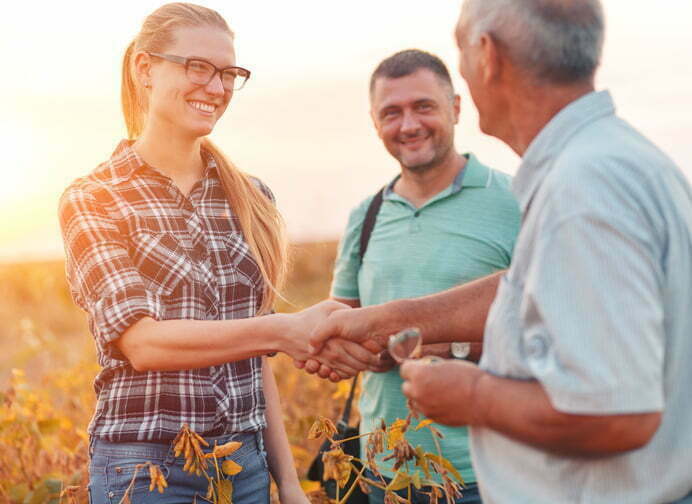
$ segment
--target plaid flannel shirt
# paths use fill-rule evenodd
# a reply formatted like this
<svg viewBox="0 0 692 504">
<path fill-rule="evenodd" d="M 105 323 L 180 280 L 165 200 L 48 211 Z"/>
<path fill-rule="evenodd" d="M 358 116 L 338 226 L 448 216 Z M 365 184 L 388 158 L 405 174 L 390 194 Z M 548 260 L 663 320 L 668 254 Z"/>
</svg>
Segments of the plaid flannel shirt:
<svg viewBox="0 0 692 504">
<path fill-rule="evenodd" d="M 109 160 L 87 176 L 76 180 L 67 188 L 60 201 L 59 215 L 66 251 L 66 271 L 73 299 L 88 315 L 90 331 L 95 338 L 101 370 L 94 382 L 98 406 L 88 429 L 92 436 L 114 442 L 137 441 L 168 441 L 174 438 L 184 421 L 198 433 L 211 436 L 243 431 L 256 431 L 265 427 L 261 358 L 257 357 L 204 368 L 175 371 L 136 371 L 114 343 L 131 325 L 145 316 L 159 320 L 180 319 L 213 320 L 245 318 L 255 316 L 261 304 L 263 280 L 222 188 L 213 158 L 203 151 L 207 164 L 205 175 L 193 188 L 188 198 L 181 193 L 170 178 L 144 163 L 127 141 L 122 141 Z M 266 195 L 273 198 L 268 188 L 256 181 Z"/>
</svg>

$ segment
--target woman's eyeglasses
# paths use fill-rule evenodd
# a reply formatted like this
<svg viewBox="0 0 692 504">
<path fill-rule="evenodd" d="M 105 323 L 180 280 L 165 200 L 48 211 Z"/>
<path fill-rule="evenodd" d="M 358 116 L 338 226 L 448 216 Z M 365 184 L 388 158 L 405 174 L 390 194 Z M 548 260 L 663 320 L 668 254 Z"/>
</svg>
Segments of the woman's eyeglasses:
<svg viewBox="0 0 692 504">
<path fill-rule="evenodd" d="M 219 73 L 223 87 L 227 91 L 238 90 L 243 87 L 251 75 L 250 71 L 241 67 L 231 66 L 220 68 L 205 60 L 194 58 L 187 58 L 179 56 L 152 52 L 148 52 L 149 55 L 163 59 L 175 63 L 183 65 L 188 79 L 195 84 L 205 86 Z"/>
</svg>

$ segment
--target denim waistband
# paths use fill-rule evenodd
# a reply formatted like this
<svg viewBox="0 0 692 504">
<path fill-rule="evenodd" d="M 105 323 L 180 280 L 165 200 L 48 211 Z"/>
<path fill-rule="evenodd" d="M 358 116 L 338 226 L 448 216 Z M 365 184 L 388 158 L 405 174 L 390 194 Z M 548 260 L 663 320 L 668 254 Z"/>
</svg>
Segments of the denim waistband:
<svg viewBox="0 0 692 504">
<path fill-rule="evenodd" d="M 90 455 L 97 454 L 102 456 L 148 458 L 166 458 L 173 455 L 174 449 L 172 443 L 166 444 L 154 442 L 129 442 L 117 443 L 95 438 L 90 438 Z M 218 436 L 211 436 L 203 438 L 209 443 L 209 447 L 202 447 L 205 452 L 211 451 L 215 445 L 221 445 L 231 441 L 237 441 L 242 443 L 240 450 L 244 452 L 245 450 L 263 451 L 264 449 L 261 430 L 254 432 L 244 432 L 234 433 Z"/>
</svg>

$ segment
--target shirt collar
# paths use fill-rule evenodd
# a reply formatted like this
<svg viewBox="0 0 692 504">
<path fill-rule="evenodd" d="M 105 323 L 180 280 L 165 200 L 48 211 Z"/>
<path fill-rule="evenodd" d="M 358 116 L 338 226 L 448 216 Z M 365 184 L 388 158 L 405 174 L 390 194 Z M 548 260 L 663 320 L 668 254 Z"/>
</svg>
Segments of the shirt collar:
<svg viewBox="0 0 692 504">
<path fill-rule="evenodd" d="M 432 198 L 426 204 L 433 201 L 456 193 L 465 187 L 488 187 L 491 174 L 489 168 L 481 163 L 473 153 L 467 153 L 463 155 L 467 160 L 464 168 L 460 170 L 451 184 L 437 195 Z M 395 184 L 401 176 L 399 173 L 385 188 L 383 195 L 385 199 L 390 199 L 397 196 L 393 189 Z"/>
<path fill-rule="evenodd" d="M 146 164 L 136 151 L 132 148 L 133 140 L 122 140 L 118 145 L 105 165 L 100 175 L 105 181 L 115 185 L 128 181 L 139 171 L 148 170 L 159 176 L 169 178 L 159 171 L 152 167 Z M 206 161 L 207 167 L 205 173 L 205 178 L 214 175 L 217 169 L 217 165 L 212 155 L 207 150 L 203 149 L 202 154 Z"/>
<path fill-rule="evenodd" d="M 588 93 L 569 104 L 556 114 L 539 133 L 533 140 L 524 154 L 519 169 L 512 182 L 512 189 L 518 200 L 522 213 L 525 213 L 534 194 L 552 167 L 552 162 L 563 149 L 570 139 L 581 129 L 591 123 L 601 118 L 615 113 L 615 107 L 609 91 L 601 91 Z"/>
</svg>

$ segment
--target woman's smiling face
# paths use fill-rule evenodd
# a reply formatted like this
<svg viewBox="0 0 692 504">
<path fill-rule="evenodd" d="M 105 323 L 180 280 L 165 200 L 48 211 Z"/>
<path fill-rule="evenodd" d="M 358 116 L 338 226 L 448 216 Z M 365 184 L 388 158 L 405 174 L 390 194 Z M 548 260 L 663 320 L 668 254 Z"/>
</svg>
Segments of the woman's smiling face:
<svg viewBox="0 0 692 504">
<path fill-rule="evenodd" d="M 185 65 L 149 56 L 151 64 L 148 68 L 148 76 L 141 77 L 149 86 L 148 113 L 147 121 L 152 126 L 176 131 L 185 136 L 200 137 L 208 135 L 218 120 L 224 113 L 233 93 L 224 89 L 218 72 L 207 85 L 195 84 L 187 78 Z M 222 68 L 235 65 L 235 55 L 232 35 L 219 28 L 204 26 L 202 27 L 182 27 L 176 30 L 174 42 L 161 52 L 171 55 L 207 60 L 218 68 Z"/>
</svg>

